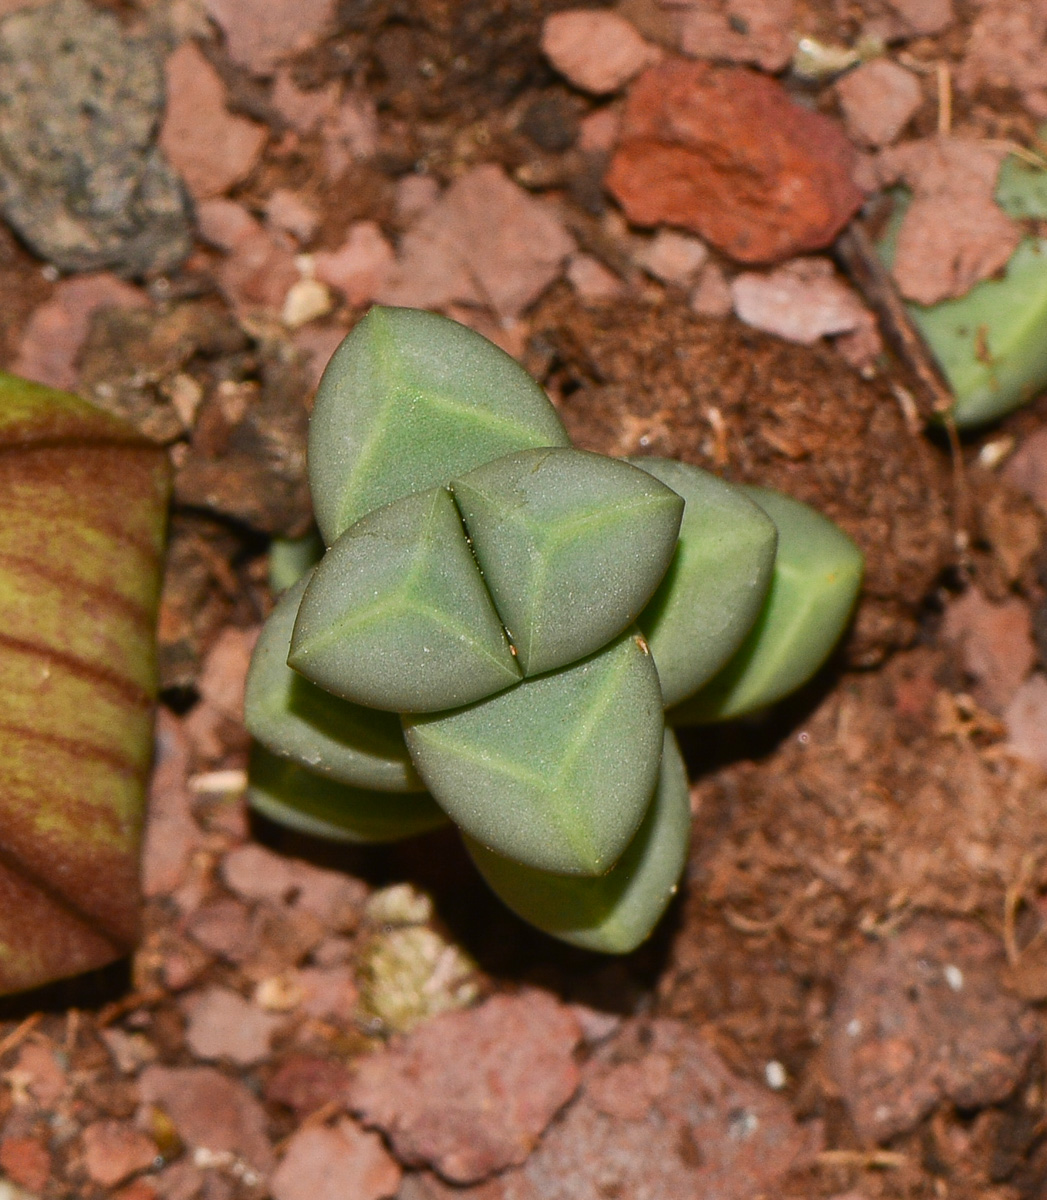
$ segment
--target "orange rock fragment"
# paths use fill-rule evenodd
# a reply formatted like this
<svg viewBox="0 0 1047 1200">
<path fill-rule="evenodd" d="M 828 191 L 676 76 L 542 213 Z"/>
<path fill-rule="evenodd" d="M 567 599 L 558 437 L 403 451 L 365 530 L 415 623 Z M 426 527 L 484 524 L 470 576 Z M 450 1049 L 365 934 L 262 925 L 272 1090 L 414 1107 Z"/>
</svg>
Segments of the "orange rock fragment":
<svg viewBox="0 0 1047 1200">
<path fill-rule="evenodd" d="M 740 262 L 769 263 L 829 245 L 862 204 L 863 196 L 851 178 L 856 152 L 834 120 L 794 104 L 780 84 L 753 71 L 668 58 L 638 78 L 628 95 L 621 140 L 605 181 L 632 221 L 642 225 L 668 224 L 691 230 Z"/>
</svg>

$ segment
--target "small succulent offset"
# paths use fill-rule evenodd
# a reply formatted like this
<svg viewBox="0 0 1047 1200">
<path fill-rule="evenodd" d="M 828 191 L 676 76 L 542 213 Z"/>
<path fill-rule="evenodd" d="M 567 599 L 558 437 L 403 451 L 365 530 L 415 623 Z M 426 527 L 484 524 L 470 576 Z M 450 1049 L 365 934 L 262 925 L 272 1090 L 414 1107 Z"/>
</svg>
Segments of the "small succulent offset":
<svg viewBox="0 0 1047 1200">
<path fill-rule="evenodd" d="M 1042 236 L 1042 223 L 1047 217 L 1047 169 L 1012 156 L 1005 161 L 997 178 L 996 201 L 1007 215 L 1028 225 L 1031 230 L 1020 242 L 1000 276 L 976 283 L 965 295 L 928 306 L 912 303 L 906 305 L 911 317 L 940 366 L 956 399 L 950 413 L 959 429 L 976 428 L 1003 417 L 1039 395 L 1047 385 L 1047 238 Z M 887 267 L 893 264 L 901 222 L 912 197 L 900 190 L 894 194 L 895 208 L 878 248 Z M 1041 141 L 1047 132 L 1046 126 L 1038 133 Z"/>
<path fill-rule="evenodd" d="M 309 470 L 323 557 L 283 593 L 259 639 L 248 680 L 247 723 L 256 740 L 249 797 L 257 810 L 300 829 L 352 841 L 394 840 L 453 820 L 483 877 L 512 910 L 555 937 L 590 949 L 626 953 L 646 938 L 675 892 L 686 859 L 690 819 L 687 775 L 671 725 L 722 720 L 763 709 L 809 679 L 845 628 L 860 583 L 863 559 L 851 540 L 815 510 L 776 492 L 733 486 L 693 466 L 657 458 L 614 459 L 572 448 L 551 401 L 515 361 L 476 333 L 446 318 L 411 309 L 373 308 L 335 352 L 320 385 L 310 427 Z"/>
</svg>

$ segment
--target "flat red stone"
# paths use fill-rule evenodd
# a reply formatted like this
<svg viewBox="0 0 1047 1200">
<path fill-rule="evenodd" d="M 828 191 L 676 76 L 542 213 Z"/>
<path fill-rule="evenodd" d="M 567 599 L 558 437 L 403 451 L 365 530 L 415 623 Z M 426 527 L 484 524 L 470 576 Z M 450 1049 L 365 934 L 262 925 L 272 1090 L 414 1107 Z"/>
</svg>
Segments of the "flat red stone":
<svg viewBox="0 0 1047 1200">
<path fill-rule="evenodd" d="M 856 152 L 834 120 L 796 105 L 779 83 L 746 68 L 724 67 L 669 57 L 638 78 L 629 93 L 619 146 L 605 182 L 634 223 L 651 226 L 663 223 L 694 231 L 736 260 L 747 263 L 768 263 L 828 246 L 859 208 L 864 197 L 851 178 Z"/>
</svg>

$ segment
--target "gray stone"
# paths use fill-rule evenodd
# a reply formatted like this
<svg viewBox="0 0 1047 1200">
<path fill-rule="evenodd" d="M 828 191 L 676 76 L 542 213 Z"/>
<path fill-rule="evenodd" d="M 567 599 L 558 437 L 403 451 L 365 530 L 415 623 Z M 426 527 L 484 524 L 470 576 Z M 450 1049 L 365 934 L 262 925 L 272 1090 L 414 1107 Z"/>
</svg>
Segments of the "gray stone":
<svg viewBox="0 0 1047 1200">
<path fill-rule="evenodd" d="M 16 12 L 0 24 L 0 211 L 31 248 L 65 272 L 111 269 L 134 278 L 167 271 L 181 262 L 191 250 L 191 203 L 179 178 L 157 149 L 156 137 L 164 100 L 162 65 L 147 41 L 126 36 L 115 18 L 95 10 L 81 0 L 56 0 L 44 7 Z"/>
</svg>

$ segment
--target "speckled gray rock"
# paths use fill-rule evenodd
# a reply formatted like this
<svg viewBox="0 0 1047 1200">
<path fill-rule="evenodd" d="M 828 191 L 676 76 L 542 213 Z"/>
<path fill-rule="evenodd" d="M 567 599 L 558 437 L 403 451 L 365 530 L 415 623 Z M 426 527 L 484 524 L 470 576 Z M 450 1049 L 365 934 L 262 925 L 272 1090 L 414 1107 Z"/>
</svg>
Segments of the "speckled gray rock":
<svg viewBox="0 0 1047 1200">
<path fill-rule="evenodd" d="M 163 108 L 163 76 L 160 62 L 147 41 L 125 36 L 117 20 L 78 0 L 56 0 L 44 7 L 16 12 L 0 24 L 0 209 L 10 224 L 36 252 L 66 272 L 111 268 L 126 276 L 139 277 L 170 270 L 185 258 L 191 247 L 191 207 L 180 179 L 156 148 L 155 139 Z"/>
</svg>

